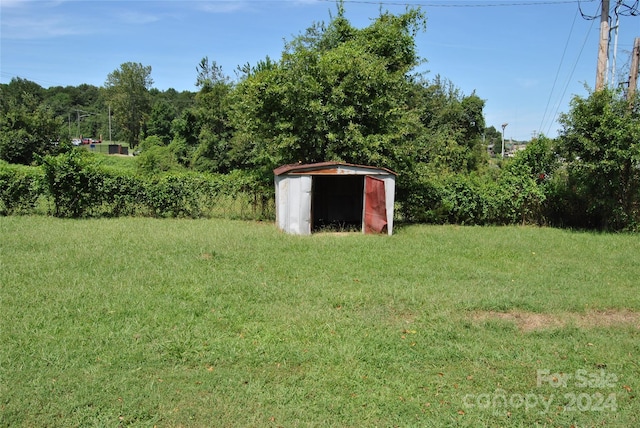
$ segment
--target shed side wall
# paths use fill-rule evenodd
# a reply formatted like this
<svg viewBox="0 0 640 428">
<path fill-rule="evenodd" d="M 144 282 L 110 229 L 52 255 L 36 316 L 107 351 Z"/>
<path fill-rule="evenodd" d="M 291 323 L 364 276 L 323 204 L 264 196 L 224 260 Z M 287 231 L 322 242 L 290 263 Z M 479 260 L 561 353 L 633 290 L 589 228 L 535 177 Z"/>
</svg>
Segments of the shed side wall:
<svg viewBox="0 0 640 428">
<path fill-rule="evenodd" d="M 288 181 L 286 176 L 275 176 L 275 196 L 276 218 L 276 223 L 279 229 L 286 231 L 288 222 L 287 221 L 288 214 L 287 213 L 288 199 L 289 201 L 288 192 Z"/>
<path fill-rule="evenodd" d="M 312 176 L 276 176 L 276 220 L 279 228 L 288 233 L 294 234 L 307 235 L 311 233 L 311 198 Z"/>
<path fill-rule="evenodd" d="M 378 177 L 385 182 L 386 203 L 387 221 L 387 231 L 388 235 L 392 235 L 393 231 L 394 206 L 395 196 L 395 176 L 387 176 L 383 178 Z"/>
</svg>

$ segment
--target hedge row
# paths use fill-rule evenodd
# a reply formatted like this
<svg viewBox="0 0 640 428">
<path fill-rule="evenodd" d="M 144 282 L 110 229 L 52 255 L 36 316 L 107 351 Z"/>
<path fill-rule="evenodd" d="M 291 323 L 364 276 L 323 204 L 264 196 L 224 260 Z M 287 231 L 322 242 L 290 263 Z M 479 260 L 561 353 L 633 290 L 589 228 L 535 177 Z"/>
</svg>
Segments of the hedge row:
<svg viewBox="0 0 640 428">
<path fill-rule="evenodd" d="M 502 172 L 496 177 L 486 175 L 452 174 L 425 177 L 400 190 L 400 197 L 404 201 L 400 210 L 406 220 L 413 222 L 443 224 L 484 225 L 529 224 L 542 224 L 549 223 L 546 205 L 552 186 L 546 179 L 533 176 L 527 171 L 516 171 L 511 170 Z"/>
<path fill-rule="evenodd" d="M 10 164 L 0 161 L 0 215 L 23 214 L 28 214 L 34 212 L 40 196 L 44 194 L 43 179 L 42 169 L 38 168 Z"/>
<path fill-rule="evenodd" d="M 4 163 L 0 164 L 0 215 L 37 213 L 42 211 L 60 217 L 78 218 L 83 217 L 132 215 L 162 217 L 186 217 L 193 218 L 218 216 L 261 219 L 273 217 L 273 202 L 269 200 L 269 194 L 272 190 L 263 186 L 250 174 L 241 172 L 219 175 L 184 172 L 149 176 L 102 166 L 95 158 L 77 151 L 49 157 L 41 158 L 41 165 L 36 167 L 17 166 Z"/>
<path fill-rule="evenodd" d="M 263 184 L 249 173 L 238 171 L 223 175 L 188 172 L 148 175 L 102 166 L 95 156 L 79 151 L 41 158 L 40 166 L 34 167 L 0 164 L 0 215 L 39 213 L 44 212 L 60 217 L 137 216 L 168 217 L 219 217 L 253 219 L 274 219 L 273 187 Z M 555 224 L 552 207 L 557 206 L 558 195 L 551 180 L 531 173 L 531 169 L 524 163 L 512 163 L 507 168 L 496 170 L 494 175 L 455 174 L 433 175 L 425 173 L 410 181 L 401 176 L 398 188 L 399 214 L 403 220 L 422 223 L 479 225 L 530 224 Z"/>
</svg>

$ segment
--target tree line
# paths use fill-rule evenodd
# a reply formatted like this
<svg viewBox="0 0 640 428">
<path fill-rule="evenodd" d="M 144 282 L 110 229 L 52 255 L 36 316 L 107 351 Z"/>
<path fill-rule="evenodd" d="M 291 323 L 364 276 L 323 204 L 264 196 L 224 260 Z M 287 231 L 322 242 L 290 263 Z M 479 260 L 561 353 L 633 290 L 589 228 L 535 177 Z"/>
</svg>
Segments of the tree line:
<svg viewBox="0 0 640 428">
<path fill-rule="evenodd" d="M 420 9 L 410 9 L 397 15 L 382 11 L 366 28 L 354 28 L 345 16 L 343 4 L 338 2 L 336 14 L 326 23 L 316 23 L 285 44 L 281 57 L 239 66 L 232 81 L 215 62 L 205 57 L 195 68 L 197 92 L 152 89 L 151 67 L 136 63 L 125 63 L 107 76 L 104 86 L 55 87 L 47 89 L 19 77 L 0 87 L 0 158 L 12 163 L 31 164 L 41 157 L 65 151 L 72 136 L 99 135 L 128 143 L 138 154 L 140 172 L 192 171 L 221 174 L 246 171 L 270 194 L 273 168 L 287 163 L 337 161 L 386 167 L 398 172 L 399 212 L 406 221 L 475 224 L 535 223 L 605 229 L 635 229 L 639 216 L 638 111 L 635 100 L 628 101 L 621 92 L 606 90 L 575 98 L 568 113 L 561 116 L 562 132 L 555 141 L 540 135 L 512 160 L 488 158 L 487 145 L 500 143 L 500 133 L 493 127 L 486 127 L 483 111 L 485 101 L 476 94 L 464 95 L 444 76 L 429 78 L 414 71 L 423 61 L 416 52 L 415 36 L 426 27 L 426 17 Z"/>
</svg>

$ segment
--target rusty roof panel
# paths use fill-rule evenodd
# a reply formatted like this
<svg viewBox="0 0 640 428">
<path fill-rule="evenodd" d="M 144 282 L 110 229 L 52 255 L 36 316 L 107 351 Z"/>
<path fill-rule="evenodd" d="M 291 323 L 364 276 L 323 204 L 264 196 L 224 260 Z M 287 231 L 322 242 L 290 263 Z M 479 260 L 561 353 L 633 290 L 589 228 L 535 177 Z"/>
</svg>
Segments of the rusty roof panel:
<svg viewBox="0 0 640 428">
<path fill-rule="evenodd" d="M 394 175 L 398 175 L 395 172 L 386 168 L 380 168 L 372 166 L 360 165 L 341 162 L 318 162 L 320 163 L 304 164 L 290 164 L 281 166 L 273 170 L 275 176 L 286 174 L 307 175 L 330 175 L 347 174 L 350 172 L 342 168 L 350 168 L 366 170 L 371 170 L 372 173 L 376 171 Z"/>
</svg>

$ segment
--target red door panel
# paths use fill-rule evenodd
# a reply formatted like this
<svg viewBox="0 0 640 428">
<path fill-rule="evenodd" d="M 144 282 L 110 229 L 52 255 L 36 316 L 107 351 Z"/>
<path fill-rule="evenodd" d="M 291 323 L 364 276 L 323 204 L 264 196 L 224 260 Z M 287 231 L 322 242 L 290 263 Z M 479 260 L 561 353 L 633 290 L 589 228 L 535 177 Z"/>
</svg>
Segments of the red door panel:
<svg viewBox="0 0 640 428">
<path fill-rule="evenodd" d="M 385 188 L 384 181 L 370 176 L 365 176 L 365 204 L 364 227 L 365 233 L 381 233 L 385 231 L 387 226 L 386 199 Z"/>
</svg>

